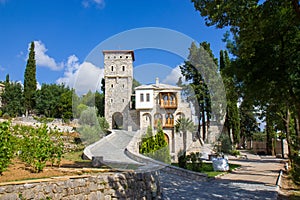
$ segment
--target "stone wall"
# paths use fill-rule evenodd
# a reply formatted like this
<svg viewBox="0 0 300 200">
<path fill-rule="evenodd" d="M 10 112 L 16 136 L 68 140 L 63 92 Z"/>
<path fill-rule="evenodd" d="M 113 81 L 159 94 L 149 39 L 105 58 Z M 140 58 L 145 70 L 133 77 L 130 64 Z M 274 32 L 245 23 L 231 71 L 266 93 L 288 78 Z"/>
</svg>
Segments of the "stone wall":
<svg viewBox="0 0 300 200">
<path fill-rule="evenodd" d="M 156 172 L 131 172 L 109 173 L 69 177 L 52 178 L 46 179 L 25 181 L 5 183 L 0 183 L 0 199 L 3 200 L 32 199 L 77 199 L 109 200 L 126 199 L 161 199 L 161 194 L 159 182 L 159 172 L 155 171 Z"/>
</svg>

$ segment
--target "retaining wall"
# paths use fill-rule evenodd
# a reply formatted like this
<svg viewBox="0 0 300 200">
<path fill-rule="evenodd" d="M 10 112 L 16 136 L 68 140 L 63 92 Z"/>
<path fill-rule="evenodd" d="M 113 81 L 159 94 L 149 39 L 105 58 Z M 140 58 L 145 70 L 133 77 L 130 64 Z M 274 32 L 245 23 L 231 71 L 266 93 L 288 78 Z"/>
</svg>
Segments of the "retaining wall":
<svg viewBox="0 0 300 200">
<path fill-rule="evenodd" d="M 68 177 L 64 177 L 15 182 L 7 183 L 0 183 L 0 200 L 38 199 L 36 200 L 45 199 L 80 199 L 107 200 L 130 199 L 161 199 L 161 194 L 159 180 L 159 175 L 157 171 L 149 172 L 139 172 L 141 173 L 131 172 L 109 173 L 105 173 L 90 175 Z"/>
</svg>

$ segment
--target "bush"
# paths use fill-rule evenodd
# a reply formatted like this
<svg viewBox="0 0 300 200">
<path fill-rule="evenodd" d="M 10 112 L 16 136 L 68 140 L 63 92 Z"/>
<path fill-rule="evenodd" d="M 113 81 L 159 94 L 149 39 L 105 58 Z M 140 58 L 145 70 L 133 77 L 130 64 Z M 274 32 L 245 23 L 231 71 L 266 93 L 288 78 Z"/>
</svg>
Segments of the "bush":
<svg viewBox="0 0 300 200">
<path fill-rule="evenodd" d="M 230 153 L 231 150 L 232 152 L 232 147 L 230 139 L 228 135 L 226 134 L 221 134 L 218 140 L 221 144 L 222 145 L 218 146 L 217 151 L 219 152 L 226 153 Z"/>
<path fill-rule="evenodd" d="M 140 147 L 139 152 L 144 155 L 156 160 L 167 163 L 171 164 L 171 158 L 168 145 L 164 138 L 164 134 L 161 128 L 159 127 L 155 136 L 152 136 L 152 129 L 149 127 L 147 130 L 147 132 L 146 137 L 143 138 Z"/>
<path fill-rule="evenodd" d="M 80 134 L 80 138 L 84 145 L 89 145 L 96 142 L 102 138 L 104 135 L 105 137 L 105 132 L 102 131 L 99 126 L 82 125 L 77 129 Z"/>
<path fill-rule="evenodd" d="M 15 151 L 15 146 L 14 137 L 11 133 L 10 130 L 10 123 L 8 122 L 4 122 L 0 123 L 0 176 L 4 170 L 5 171 L 9 164 L 13 156 Z"/>
<path fill-rule="evenodd" d="M 229 153 L 231 154 L 229 155 L 238 156 L 240 155 L 240 151 L 239 151 L 235 149 L 231 150 Z"/>
<path fill-rule="evenodd" d="M 37 173 L 43 170 L 46 165 L 46 161 L 51 161 L 53 165 L 55 163 L 59 165 L 63 151 L 63 145 L 60 133 L 58 131 L 50 129 L 45 125 L 40 127 L 16 126 L 14 129 L 16 133 L 20 136 L 19 143 L 20 152 L 19 156 L 22 161 L 28 164 L 32 167 L 33 171 Z"/>
</svg>

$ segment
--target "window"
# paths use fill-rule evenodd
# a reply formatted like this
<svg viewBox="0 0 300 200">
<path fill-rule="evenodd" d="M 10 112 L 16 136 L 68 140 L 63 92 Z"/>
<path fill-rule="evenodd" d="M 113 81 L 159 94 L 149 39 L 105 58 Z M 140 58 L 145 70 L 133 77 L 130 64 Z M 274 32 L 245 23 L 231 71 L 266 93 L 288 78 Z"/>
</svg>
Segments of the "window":
<svg viewBox="0 0 300 200">
<path fill-rule="evenodd" d="M 140 95 L 140 102 L 144 102 L 144 94 L 142 92 Z"/>
<path fill-rule="evenodd" d="M 110 56 L 106 57 L 109 59 L 110 59 Z"/>
<path fill-rule="evenodd" d="M 114 71 L 114 66 L 111 66 L 111 71 Z"/>
<path fill-rule="evenodd" d="M 125 66 L 122 66 L 122 71 L 125 71 Z"/>
<path fill-rule="evenodd" d="M 110 99 L 110 102 L 113 103 L 113 99 Z"/>
<path fill-rule="evenodd" d="M 125 101 L 125 99 L 122 99 L 123 104 Z"/>
<path fill-rule="evenodd" d="M 122 56 L 119 57 L 122 58 Z"/>
<path fill-rule="evenodd" d="M 113 84 L 111 84 L 111 88 L 113 88 Z"/>
<path fill-rule="evenodd" d="M 126 59 L 128 59 L 128 56 L 126 56 Z"/>
<path fill-rule="evenodd" d="M 125 85 L 123 83 L 122 87 L 125 88 Z"/>
<path fill-rule="evenodd" d="M 150 94 L 148 92 L 146 95 L 146 101 L 149 102 L 150 102 Z"/>
</svg>

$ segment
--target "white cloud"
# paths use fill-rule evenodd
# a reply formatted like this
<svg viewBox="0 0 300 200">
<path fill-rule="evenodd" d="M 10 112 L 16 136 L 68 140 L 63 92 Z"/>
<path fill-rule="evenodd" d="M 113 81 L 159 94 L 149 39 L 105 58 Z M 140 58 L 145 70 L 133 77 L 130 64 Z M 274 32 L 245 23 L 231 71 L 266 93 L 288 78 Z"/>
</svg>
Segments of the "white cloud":
<svg viewBox="0 0 300 200">
<path fill-rule="evenodd" d="M 178 66 L 177 66 L 174 68 L 172 70 L 170 74 L 166 76 L 166 78 L 161 82 L 172 85 L 176 85 L 176 84 L 178 81 L 180 77 L 182 77 L 182 81 L 185 82 L 185 79 L 181 73 L 180 66 L 179 64 Z"/>
<path fill-rule="evenodd" d="M 37 83 L 37 89 L 40 90 L 41 89 L 41 85 L 38 81 Z"/>
<path fill-rule="evenodd" d="M 47 67 L 54 71 L 58 71 L 63 69 L 64 68 L 64 64 L 63 62 L 57 63 L 54 58 L 53 58 L 46 54 L 48 50 L 45 46 L 41 41 L 34 41 L 35 47 L 34 49 L 35 51 L 36 65 L 39 66 L 43 67 Z M 28 46 L 28 52 L 30 47 L 30 42 Z"/>
<path fill-rule="evenodd" d="M 82 3 L 83 7 L 88 8 L 92 6 L 96 6 L 96 8 L 103 9 L 105 6 L 105 1 L 103 0 L 83 0 Z"/>
<path fill-rule="evenodd" d="M 70 56 L 69 57 L 66 66 L 64 74 L 64 76 L 60 78 L 56 81 L 58 84 L 62 84 L 62 83 L 70 87 L 70 88 L 74 88 L 77 94 L 83 94 L 89 91 L 89 90 L 94 91 L 99 90 L 101 86 L 100 84 L 104 73 L 104 70 L 99 68 L 88 62 L 83 62 L 81 65 L 78 61 L 78 58 L 74 55 Z"/>
</svg>

